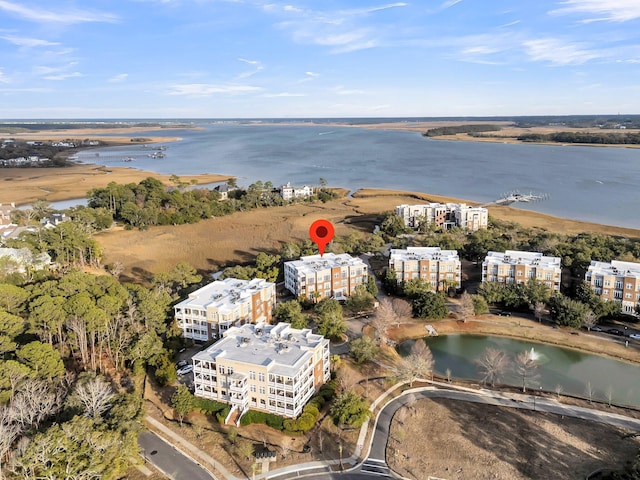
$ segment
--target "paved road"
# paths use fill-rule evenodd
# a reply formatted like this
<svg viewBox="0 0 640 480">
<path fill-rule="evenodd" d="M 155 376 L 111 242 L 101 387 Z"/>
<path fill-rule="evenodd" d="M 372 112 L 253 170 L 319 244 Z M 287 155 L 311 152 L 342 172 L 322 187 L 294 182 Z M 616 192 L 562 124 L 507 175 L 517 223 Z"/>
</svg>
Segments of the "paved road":
<svg viewBox="0 0 640 480">
<path fill-rule="evenodd" d="M 206 470 L 152 432 L 146 431 L 139 434 L 138 441 L 146 461 L 154 465 L 171 479 L 180 480 L 211 480 L 215 478 Z"/>
</svg>

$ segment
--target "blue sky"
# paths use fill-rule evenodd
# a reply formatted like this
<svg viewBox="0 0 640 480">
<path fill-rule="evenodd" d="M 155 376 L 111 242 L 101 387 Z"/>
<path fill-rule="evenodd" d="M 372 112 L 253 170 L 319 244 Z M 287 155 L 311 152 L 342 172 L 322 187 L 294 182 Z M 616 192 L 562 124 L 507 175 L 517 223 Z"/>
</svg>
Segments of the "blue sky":
<svg viewBox="0 0 640 480">
<path fill-rule="evenodd" d="M 640 113 L 640 0 L 456 0 L 391 2 L 332 0 L 281 1 L 257 0 L 0 0 L 0 118 L 177 118 L 459 116 Z"/>
</svg>

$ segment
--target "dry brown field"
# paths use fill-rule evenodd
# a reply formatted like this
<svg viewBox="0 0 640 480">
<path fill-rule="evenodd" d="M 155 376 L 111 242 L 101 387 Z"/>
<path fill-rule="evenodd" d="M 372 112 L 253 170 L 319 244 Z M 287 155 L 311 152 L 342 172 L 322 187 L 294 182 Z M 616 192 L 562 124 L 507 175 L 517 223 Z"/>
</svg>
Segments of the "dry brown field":
<svg viewBox="0 0 640 480">
<path fill-rule="evenodd" d="M 424 399 L 400 410 L 394 418 L 387 450 L 387 461 L 394 470 L 405 478 L 423 480 L 429 476 L 446 479 L 491 479 L 502 480 L 547 479 L 580 479 L 600 468 L 618 469 L 636 454 L 640 445 L 640 438 L 622 438 L 626 432 L 614 427 L 558 415 L 440 399 Z"/>
<path fill-rule="evenodd" d="M 70 167 L 52 168 L 0 168 L 0 203 L 8 204 L 13 201 L 17 205 L 27 204 L 39 200 L 44 200 L 49 202 L 79 198 L 85 198 L 88 191 L 94 188 L 106 187 L 109 182 L 124 183 L 136 183 L 150 176 L 158 179 L 167 185 L 171 185 L 168 175 L 163 175 L 130 168 L 118 167 L 104 167 L 93 165 L 75 165 Z M 187 182 L 194 180 L 199 184 L 203 184 L 226 181 L 230 176 L 212 174 L 181 176 L 181 180 Z"/>
<path fill-rule="evenodd" d="M 187 261 L 202 271 L 217 271 L 220 267 L 238 263 L 250 263 L 259 252 L 278 253 L 286 242 L 299 242 L 308 238 L 308 229 L 312 222 L 319 218 L 326 218 L 336 226 L 336 236 L 346 235 L 352 232 L 362 236 L 370 234 L 383 217 L 381 213 L 391 211 L 399 204 L 423 201 L 460 201 L 453 198 L 416 193 L 380 190 L 361 190 L 352 197 L 345 197 L 325 203 L 303 203 L 286 206 L 240 212 L 228 216 L 213 218 L 189 225 L 153 227 L 145 231 L 116 228 L 95 235 L 103 248 L 103 264 L 119 262 L 125 267 L 124 275 L 130 279 L 146 281 L 155 273 L 168 270 L 181 261 Z M 517 222 L 527 226 L 536 226 L 553 231 L 568 233 L 592 232 L 640 238 L 640 231 L 574 221 L 507 207 L 490 208 L 490 213 L 497 218 Z"/>
</svg>

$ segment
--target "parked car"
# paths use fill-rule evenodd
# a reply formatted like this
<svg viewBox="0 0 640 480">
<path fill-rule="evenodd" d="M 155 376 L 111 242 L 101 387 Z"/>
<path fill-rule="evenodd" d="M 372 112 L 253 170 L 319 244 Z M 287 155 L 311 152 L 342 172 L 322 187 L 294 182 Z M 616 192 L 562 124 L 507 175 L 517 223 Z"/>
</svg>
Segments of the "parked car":
<svg viewBox="0 0 640 480">
<path fill-rule="evenodd" d="M 184 375 L 193 371 L 193 365 L 188 365 L 186 366 L 181 368 L 177 370 L 177 374 L 180 375 Z"/>
<path fill-rule="evenodd" d="M 497 314 L 499 316 L 510 316 L 512 315 L 511 312 L 502 310 L 503 311 L 498 311 Z"/>
<path fill-rule="evenodd" d="M 607 332 L 607 333 L 620 336 L 624 336 L 624 332 L 620 330 L 616 329 L 609 329 Z"/>
<path fill-rule="evenodd" d="M 603 332 L 603 329 L 602 328 L 598 326 L 595 326 L 591 328 L 591 331 L 596 332 Z"/>
<path fill-rule="evenodd" d="M 640 334 L 630 334 L 629 337 L 630 338 L 638 340 L 640 340 Z"/>
<path fill-rule="evenodd" d="M 176 363 L 176 368 L 180 369 L 181 368 L 186 366 L 190 363 L 188 361 L 184 360 L 180 360 L 180 361 Z"/>
</svg>

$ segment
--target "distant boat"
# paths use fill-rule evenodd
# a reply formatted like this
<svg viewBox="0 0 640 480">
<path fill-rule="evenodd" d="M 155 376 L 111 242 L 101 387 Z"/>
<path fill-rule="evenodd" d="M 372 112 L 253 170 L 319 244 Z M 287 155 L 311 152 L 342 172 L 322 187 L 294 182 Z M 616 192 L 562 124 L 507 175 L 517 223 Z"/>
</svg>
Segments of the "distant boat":
<svg viewBox="0 0 640 480">
<path fill-rule="evenodd" d="M 335 133 L 335 131 L 330 131 L 328 132 L 321 132 L 317 134 L 319 135 L 326 135 Z"/>
<path fill-rule="evenodd" d="M 166 155 L 162 152 L 154 152 L 154 153 L 147 155 L 151 158 L 164 158 Z"/>
<path fill-rule="evenodd" d="M 134 160 L 134 158 L 132 157 L 125 157 L 121 160 L 124 162 L 130 162 Z"/>
</svg>

